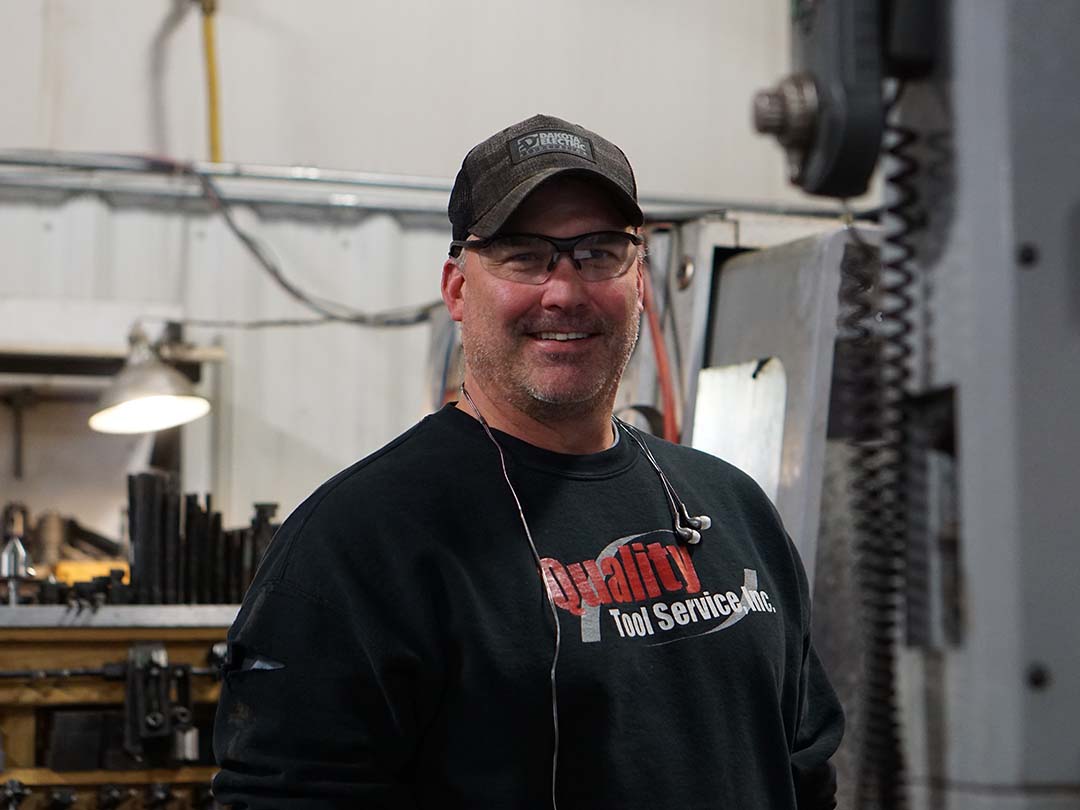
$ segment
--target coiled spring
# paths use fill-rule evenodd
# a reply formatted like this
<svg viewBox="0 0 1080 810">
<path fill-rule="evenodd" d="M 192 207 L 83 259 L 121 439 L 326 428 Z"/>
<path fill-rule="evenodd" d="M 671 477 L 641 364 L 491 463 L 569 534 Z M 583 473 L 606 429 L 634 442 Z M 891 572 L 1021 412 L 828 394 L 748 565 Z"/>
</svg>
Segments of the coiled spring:
<svg viewBox="0 0 1080 810">
<path fill-rule="evenodd" d="M 886 182 L 887 201 L 884 216 L 884 248 L 879 272 L 871 261 L 845 261 L 841 285 L 841 334 L 851 340 L 854 351 L 845 394 L 856 427 L 852 489 L 856 536 L 855 560 L 862 620 L 862 692 L 860 698 L 856 806 L 865 810 L 899 810 L 906 807 L 903 756 L 898 715 L 896 679 L 898 642 L 903 614 L 906 570 L 905 559 L 909 526 L 909 428 L 904 402 L 911 373 L 915 270 L 912 263 L 915 251 L 910 237 L 922 222 L 915 179 L 920 166 L 911 153 L 916 134 L 895 122 L 896 105 L 903 89 L 901 84 L 886 108 L 885 153 L 891 160 Z"/>
</svg>

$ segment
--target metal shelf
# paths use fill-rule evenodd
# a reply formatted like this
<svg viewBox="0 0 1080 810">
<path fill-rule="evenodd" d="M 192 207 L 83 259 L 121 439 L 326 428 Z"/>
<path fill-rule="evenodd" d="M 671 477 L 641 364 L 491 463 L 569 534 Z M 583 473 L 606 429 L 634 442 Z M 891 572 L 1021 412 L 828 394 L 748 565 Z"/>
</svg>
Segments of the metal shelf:
<svg viewBox="0 0 1080 810">
<path fill-rule="evenodd" d="M 227 627 L 232 624 L 239 610 L 240 605 L 107 605 L 96 608 L 85 607 L 80 609 L 63 606 L 34 606 L 0 607 L 0 629 L 69 627 L 76 628 L 174 628 Z"/>
</svg>

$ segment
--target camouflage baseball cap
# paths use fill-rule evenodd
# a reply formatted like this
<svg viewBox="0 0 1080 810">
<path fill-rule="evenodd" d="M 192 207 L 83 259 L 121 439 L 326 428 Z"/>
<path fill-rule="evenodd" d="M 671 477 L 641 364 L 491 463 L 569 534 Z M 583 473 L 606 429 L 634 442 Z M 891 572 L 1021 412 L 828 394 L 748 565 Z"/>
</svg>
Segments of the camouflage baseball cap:
<svg viewBox="0 0 1080 810">
<path fill-rule="evenodd" d="M 552 116 L 536 115 L 497 133 L 473 148 L 465 157 L 451 193 L 448 210 L 454 240 L 464 240 L 470 234 L 485 238 L 495 235 L 526 197 L 544 182 L 557 175 L 571 173 L 594 179 L 611 192 L 613 202 L 623 211 L 629 224 L 637 226 L 643 223 L 643 214 L 637 202 L 637 190 L 633 170 L 621 149 L 602 137 L 580 126 Z"/>
</svg>

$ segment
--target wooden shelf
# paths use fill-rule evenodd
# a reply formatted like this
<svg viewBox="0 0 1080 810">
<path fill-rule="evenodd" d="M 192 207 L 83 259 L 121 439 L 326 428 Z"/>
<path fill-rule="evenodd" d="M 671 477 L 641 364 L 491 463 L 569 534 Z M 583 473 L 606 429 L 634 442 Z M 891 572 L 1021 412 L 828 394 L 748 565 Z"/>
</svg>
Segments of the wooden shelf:
<svg viewBox="0 0 1080 810">
<path fill-rule="evenodd" d="M 107 606 L 83 615 L 62 606 L 0 608 L 0 670 L 28 670 L 101 669 L 104 665 L 126 662 L 131 644 L 141 641 L 163 642 L 171 664 L 206 667 L 210 646 L 223 640 L 239 606 L 196 606 Z M 0 731 L 8 767 L 0 781 L 16 778 L 28 785 L 85 786 L 104 784 L 207 783 L 216 769 L 211 767 L 159 770 L 56 772 L 37 766 L 37 714 L 70 707 L 123 706 L 125 683 L 92 675 L 54 678 L 14 678 L 0 680 Z M 220 685 L 212 676 L 199 675 L 192 677 L 192 697 L 194 704 L 216 704 Z M 26 806 L 28 810 L 38 810 L 35 797 Z M 19 620 L 15 627 L 5 621 L 13 616 Z"/>
<path fill-rule="evenodd" d="M 123 705 L 125 684 L 117 681 L 105 681 L 100 678 L 83 677 L 79 678 L 0 682 L 0 717 L 2 719 L 6 706 L 51 706 L 56 707 L 73 704 L 92 705 Z M 192 684 L 192 699 L 194 703 L 217 703 L 220 685 L 209 676 L 196 676 Z"/>
<path fill-rule="evenodd" d="M 143 785 L 157 783 L 174 784 L 204 784 L 209 782 L 219 768 L 211 766 L 198 766 L 173 769 L 163 769 L 112 771 L 105 770 L 60 772 L 44 768 L 14 768 L 0 772 L 0 780 L 17 779 L 32 788 L 36 786 L 78 786 L 107 784 L 128 785 Z"/>
</svg>

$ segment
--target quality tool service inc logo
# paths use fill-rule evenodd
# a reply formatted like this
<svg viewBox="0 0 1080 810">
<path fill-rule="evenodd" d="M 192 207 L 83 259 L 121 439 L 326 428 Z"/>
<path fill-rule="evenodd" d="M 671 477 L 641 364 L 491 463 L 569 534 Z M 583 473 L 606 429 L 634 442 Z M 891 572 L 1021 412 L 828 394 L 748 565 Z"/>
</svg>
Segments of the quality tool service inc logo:
<svg viewBox="0 0 1080 810">
<path fill-rule="evenodd" d="M 603 549 L 596 559 L 567 564 L 550 557 L 541 559 L 541 570 L 548 593 L 555 606 L 581 619 L 582 642 L 600 642 L 605 627 L 609 636 L 621 639 L 643 638 L 647 645 L 653 646 L 728 629 L 752 613 L 775 614 L 777 610 L 772 597 L 758 586 L 758 575 L 754 569 L 743 569 L 743 582 L 730 589 L 704 590 L 688 549 L 676 541 L 671 530 L 658 530 L 617 539 Z"/>
</svg>

